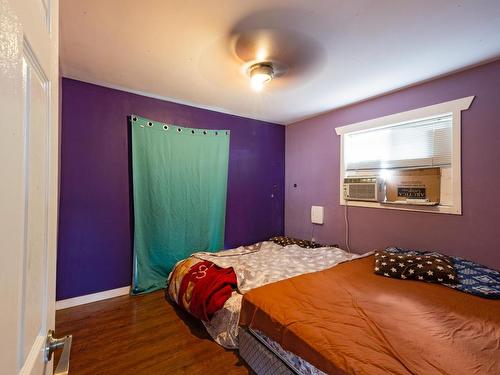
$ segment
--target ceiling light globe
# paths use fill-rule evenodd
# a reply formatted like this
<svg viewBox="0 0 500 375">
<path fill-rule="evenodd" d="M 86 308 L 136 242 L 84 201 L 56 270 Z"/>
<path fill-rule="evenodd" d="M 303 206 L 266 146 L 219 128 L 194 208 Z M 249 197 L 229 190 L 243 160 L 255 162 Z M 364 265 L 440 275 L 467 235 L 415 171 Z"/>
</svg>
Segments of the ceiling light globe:
<svg viewBox="0 0 500 375">
<path fill-rule="evenodd" d="M 272 80 L 274 75 L 274 71 L 272 65 L 268 63 L 260 63 L 252 65 L 249 69 L 248 73 L 250 77 L 251 85 L 255 90 L 260 91 L 264 86 L 266 84 Z"/>
</svg>

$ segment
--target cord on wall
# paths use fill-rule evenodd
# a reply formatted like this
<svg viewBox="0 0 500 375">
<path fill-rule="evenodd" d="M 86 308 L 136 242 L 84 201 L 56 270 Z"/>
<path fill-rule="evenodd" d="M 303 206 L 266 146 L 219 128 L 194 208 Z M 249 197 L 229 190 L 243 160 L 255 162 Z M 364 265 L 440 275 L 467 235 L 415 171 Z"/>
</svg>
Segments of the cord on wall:
<svg viewBox="0 0 500 375">
<path fill-rule="evenodd" d="M 315 225 L 313 222 L 311 230 L 311 242 L 315 242 L 314 233 Z"/>
<path fill-rule="evenodd" d="M 350 254 L 351 253 L 350 246 L 349 229 L 348 210 L 348 202 L 349 201 L 345 200 L 345 238 L 347 250 Z"/>
</svg>

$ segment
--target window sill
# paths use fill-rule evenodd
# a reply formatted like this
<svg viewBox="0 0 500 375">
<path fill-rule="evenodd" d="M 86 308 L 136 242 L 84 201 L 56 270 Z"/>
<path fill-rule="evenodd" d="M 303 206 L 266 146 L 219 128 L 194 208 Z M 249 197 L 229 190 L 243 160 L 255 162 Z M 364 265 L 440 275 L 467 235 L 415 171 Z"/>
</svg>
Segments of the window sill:
<svg viewBox="0 0 500 375">
<path fill-rule="evenodd" d="M 375 202 L 359 201 L 348 201 L 347 207 L 358 207 L 373 208 L 382 209 L 397 210 L 417 212 L 437 213 L 442 214 L 462 215 L 461 207 L 440 205 L 434 206 L 428 206 L 396 204 L 391 204 Z M 346 205 L 346 201 L 343 199 L 341 199 L 340 205 Z"/>
</svg>

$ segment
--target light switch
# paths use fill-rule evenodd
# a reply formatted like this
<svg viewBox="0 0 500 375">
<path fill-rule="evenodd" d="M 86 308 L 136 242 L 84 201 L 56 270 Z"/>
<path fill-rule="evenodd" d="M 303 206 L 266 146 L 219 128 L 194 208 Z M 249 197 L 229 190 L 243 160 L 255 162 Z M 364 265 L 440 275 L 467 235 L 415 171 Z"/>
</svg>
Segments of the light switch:
<svg viewBox="0 0 500 375">
<path fill-rule="evenodd" d="M 322 206 L 312 206 L 311 209 L 311 222 L 314 224 L 324 224 L 324 207 Z"/>
</svg>

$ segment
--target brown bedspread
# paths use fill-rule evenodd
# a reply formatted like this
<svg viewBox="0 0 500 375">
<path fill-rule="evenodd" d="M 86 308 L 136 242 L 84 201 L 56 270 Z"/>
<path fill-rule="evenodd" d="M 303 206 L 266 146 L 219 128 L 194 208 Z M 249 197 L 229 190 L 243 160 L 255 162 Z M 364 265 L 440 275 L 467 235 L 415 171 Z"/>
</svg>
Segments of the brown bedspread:
<svg viewBox="0 0 500 375">
<path fill-rule="evenodd" d="M 259 330 L 288 350 L 300 356 L 318 368 L 330 374 L 343 373 L 368 374 L 500 374 L 500 300 L 489 300 L 467 294 L 439 285 L 416 281 L 406 281 L 378 276 L 373 273 L 373 255 L 322 271 L 303 275 L 271 284 L 253 290 L 244 295 L 240 319 L 240 325 Z"/>
</svg>

